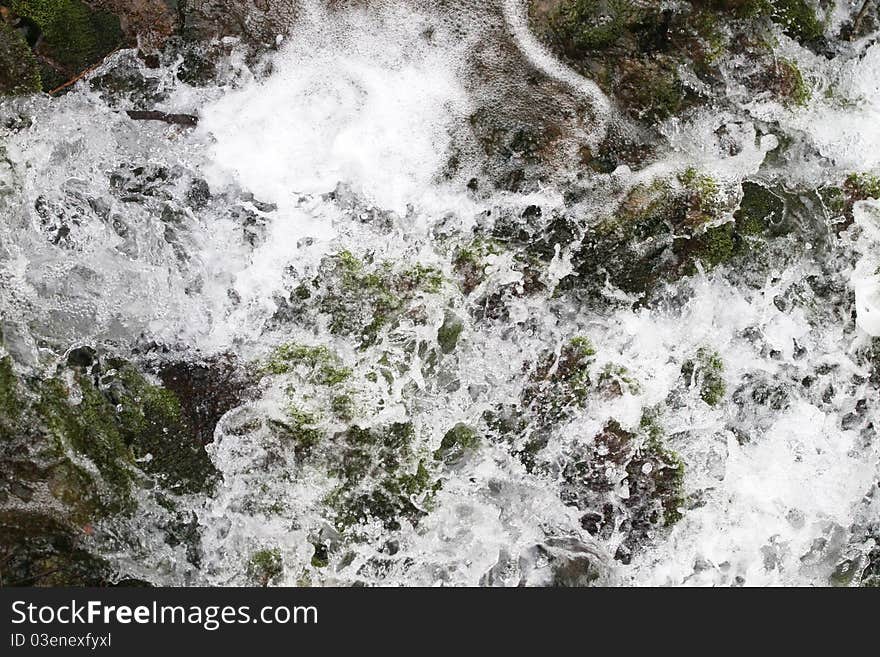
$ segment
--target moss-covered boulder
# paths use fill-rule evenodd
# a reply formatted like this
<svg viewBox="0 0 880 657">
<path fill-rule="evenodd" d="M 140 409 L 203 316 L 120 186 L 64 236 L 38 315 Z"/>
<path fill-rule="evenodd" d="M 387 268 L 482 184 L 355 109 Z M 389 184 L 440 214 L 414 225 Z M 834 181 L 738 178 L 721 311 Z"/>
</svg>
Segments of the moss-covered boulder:
<svg viewBox="0 0 880 657">
<path fill-rule="evenodd" d="M 720 403 L 726 392 L 726 384 L 724 378 L 724 365 L 723 361 L 718 353 L 707 348 L 700 348 L 694 358 L 687 360 L 682 366 L 681 371 L 687 387 L 695 387 L 699 392 L 700 398 L 708 405 L 715 406 Z"/>
<path fill-rule="evenodd" d="M 604 217 L 586 229 L 578 251 L 572 261 L 576 271 L 562 282 L 562 290 L 576 289 L 600 296 L 608 284 L 636 297 L 648 297 L 656 285 L 664 281 L 673 281 L 696 272 L 698 262 L 706 271 L 749 252 L 751 242 L 742 225 L 732 220 L 732 213 L 736 206 L 731 194 L 710 177 L 689 168 L 674 178 L 663 178 L 648 184 L 637 185 L 626 194 L 614 214 Z"/>
<path fill-rule="evenodd" d="M 2 4 L 8 9 L 8 14 L 14 21 L 25 21 L 33 32 L 33 51 L 39 62 L 43 88 L 48 91 L 54 89 L 86 69 L 100 62 L 108 53 L 122 45 L 123 37 L 118 17 L 108 11 L 95 9 L 80 0 L 4 0 Z"/>
<path fill-rule="evenodd" d="M 24 574 L 42 570 L 44 561 L 58 564 L 58 569 L 74 573 L 65 583 L 96 583 L 109 576 L 104 561 L 90 552 L 87 538 L 96 526 L 134 513 L 145 490 L 163 491 L 169 508 L 173 508 L 173 496 L 208 492 L 217 475 L 203 445 L 196 441 L 182 414 L 180 402 L 173 393 L 149 381 L 132 363 L 116 357 L 100 358 L 94 350 L 84 347 L 73 349 L 53 373 L 37 375 L 18 374 L 9 355 L 0 359 L 0 512 L 9 528 L 3 539 L 17 548 L 18 569 Z M 44 583 L 58 583 L 42 577 Z"/>
<path fill-rule="evenodd" d="M 804 104 L 811 94 L 796 64 L 774 55 L 776 29 L 804 44 L 816 48 L 822 44 L 824 27 L 811 0 L 695 0 L 671 3 L 647 2 L 643 0 L 541 0 L 530 3 L 533 28 L 550 48 L 595 82 L 628 118 L 650 128 L 659 122 L 710 103 L 721 105 L 730 102 L 722 68 L 732 69 L 754 94 L 766 93 L 786 103 Z M 615 159 L 637 164 L 650 150 L 650 145 L 627 154 L 621 143 L 615 144 L 614 133 L 608 136 Z M 585 153 L 584 163 L 597 170 L 608 170 L 602 148 Z"/>
<path fill-rule="evenodd" d="M 38 92 L 42 89 L 42 84 L 38 62 L 22 34 L 4 21 L 0 19 L 0 95 L 21 95 Z"/>
<path fill-rule="evenodd" d="M 343 530 L 364 522 L 379 521 L 389 530 L 399 529 L 402 519 L 415 522 L 425 514 L 432 495 L 441 485 L 439 479 L 431 473 L 432 466 L 428 458 L 419 456 L 414 444 L 415 436 L 412 425 L 405 423 L 394 423 L 387 426 L 370 429 L 353 426 L 343 433 L 332 436 L 332 450 L 327 452 L 329 472 L 339 478 L 340 484 L 327 500 L 327 504 L 334 514 L 336 526 Z"/>
<path fill-rule="evenodd" d="M 44 512 L 15 509 L 0 509 L 0 586 L 105 586 L 113 582 L 113 572 L 108 563 L 93 553 L 86 528 L 72 528 L 69 523 Z"/>
<path fill-rule="evenodd" d="M 296 308 L 314 308 L 328 319 L 329 332 L 355 339 L 360 346 L 365 347 L 375 344 L 383 333 L 393 327 L 408 312 L 415 318 L 419 299 L 440 292 L 444 278 L 438 270 L 418 263 L 402 267 L 392 262 L 373 262 L 371 257 L 359 258 L 349 251 L 342 251 L 325 258 L 321 264 L 318 276 L 310 281 L 302 283 L 291 295 L 287 303 Z"/>
</svg>

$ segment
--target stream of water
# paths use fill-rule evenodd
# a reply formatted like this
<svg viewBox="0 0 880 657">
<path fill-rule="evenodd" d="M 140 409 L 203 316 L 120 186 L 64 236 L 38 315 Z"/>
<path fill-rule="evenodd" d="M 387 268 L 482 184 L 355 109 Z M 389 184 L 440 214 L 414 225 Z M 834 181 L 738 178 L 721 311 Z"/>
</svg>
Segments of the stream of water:
<svg viewBox="0 0 880 657">
<path fill-rule="evenodd" d="M 857 202 L 854 225 L 839 238 L 821 221 L 821 203 L 795 208 L 815 229 L 765 269 L 703 268 L 663 288 L 656 303 L 637 305 L 613 289 L 597 304 L 553 291 L 573 270 L 573 247 L 558 247 L 539 272 L 540 288 L 524 294 L 531 281 L 511 252 L 489 252 L 477 290 L 466 294 L 457 283 L 456 254 L 491 217 L 519 216 L 535 206 L 545 216 L 597 217 L 611 201 L 600 189 L 623 189 L 693 165 L 733 190 L 744 180 L 772 180 L 785 189 L 817 189 L 837 175 L 880 167 L 880 46 L 866 41 L 846 55 L 827 60 L 783 38 L 779 50 L 800 66 L 815 92 L 803 108 L 745 96 L 730 82 L 739 112 L 709 108 L 663 123 L 664 155 L 648 168 L 597 175 L 596 193 L 571 197 L 579 173 L 563 152 L 553 176 L 521 193 L 467 185 L 484 174 L 469 119 L 477 109 L 521 97 L 523 80 L 497 76 L 535 75 L 569 115 L 563 150 L 598 141 L 616 110 L 594 84 L 558 61 L 530 34 L 523 5 L 503 0 L 465 11 L 455 3 L 375 3 L 372 8 L 326 13 L 314 3 L 268 58 L 255 63 L 231 42 L 218 79 L 203 87 L 180 81 L 180 58 L 149 69 L 130 51 L 120 51 L 67 95 L 3 101 L 0 187 L 0 304 L 5 348 L 23 371 L 38 371 L 71 346 L 88 344 L 123 353 L 152 344 L 167 345 L 176 359 L 202 360 L 233 353 L 239 363 L 259 362 L 284 342 L 327 345 L 354 373 L 354 395 L 363 426 L 411 422 L 418 450 L 434 452 L 452 425 L 484 426 L 486 414 L 522 401 L 541 353 L 559 353 L 573 336 L 588 336 L 595 350 L 590 370 L 627 372 L 614 393 L 599 393 L 552 428 L 541 459 L 558 467 L 530 469 L 504 441 L 488 440 L 443 472 L 438 491 L 412 501 L 426 513 L 395 528 L 369 523 L 330 568 L 313 568 L 315 534 L 336 539 L 322 506 L 339 480 L 275 444 L 265 421 L 285 414 L 291 402 L 321 405 L 323 391 L 267 376 L 246 401 L 222 417 L 207 449 L 223 480 L 208 499 L 189 499 L 202 556 L 196 564 L 152 528 L 160 510 L 149 500 L 115 535 L 137 539 L 105 544 L 105 553 L 122 572 L 165 584 L 241 584 L 255 549 L 277 548 L 286 566 L 279 584 L 540 585 L 553 580 L 554 555 L 588 555 L 602 583 L 634 585 L 827 585 L 846 560 L 859 560 L 873 545 L 858 532 L 877 512 L 880 405 L 865 352 L 880 331 L 880 203 Z M 594 442 L 611 420 L 635 431 L 648 408 L 661 408 L 656 421 L 685 468 L 680 521 L 648 530 L 629 559 L 614 559 L 625 534 L 620 527 L 592 536 L 566 492 L 565 463 Z M 442 272 L 445 283 L 411 301 L 406 313 L 370 345 L 334 331 L 328 317 L 284 312 L 294 290 L 320 274 L 328 255 L 345 251 L 365 261 L 418 265 Z M 702 348 L 721 358 L 726 396 L 713 406 L 682 383 L 682 368 Z M 455 351 L 435 361 L 412 344 L 433 343 L 451 313 L 462 323 Z M 130 120 L 123 110 L 142 107 L 199 116 L 196 128 Z M 780 140 L 762 128 L 771 122 L 802 148 L 802 158 L 774 158 Z M 105 75 L 135 81 L 123 94 L 93 82 Z M 623 475 L 606 494 L 623 506 L 632 493 Z M 511 290 L 498 317 L 486 302 L 496 290 Z M 373 381 L 378 362 L 394 375 Z"/>
</svg>

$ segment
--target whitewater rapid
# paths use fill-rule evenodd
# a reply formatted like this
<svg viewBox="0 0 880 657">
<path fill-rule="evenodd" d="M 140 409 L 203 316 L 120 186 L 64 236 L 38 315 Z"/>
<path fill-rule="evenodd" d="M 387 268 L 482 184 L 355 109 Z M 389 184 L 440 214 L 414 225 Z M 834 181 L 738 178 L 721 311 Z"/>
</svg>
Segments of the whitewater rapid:
<svg viewBox="0 0 880 657">
<path fill-rule="evenodd" d="M 594 112 L 580 139 L 596 139 L 616 110 L 596 86 L 552 57 L 528 30 L 525 3 L 504 0 L 484 9 L 493 21 L 412 10 L 404 3 L 326 14 L 314 5 L 265 63 L 248 63 L 240 50 L 231 48 L 219 83 L 194 87 L 177 78 L 180 60 L 149 70 L 130 52 L 115 53 L 92 77 L 123 71 L 155 91 L 150 109 L 199 115 L 197 129 L 132 121 L 123 112 L 140 102 L 133 96 L 111 96 L 85 80 L 63 97 L 4 101 L 0 180 L 0 308 L 5 348 L 24 367 L 37 371 L 72 345 L 96 344 L 124 352 L 151 342 L 170 346 L 177 356 L 199 358 L 232 352 L 243 362 L 256 362 L 285 341 L 328 344 L 358 374 L 382 358 L 397 378 L 385 390 L 366 382 L 361 393 L 372 424 L 409 421 L 426 451 L 437 450 L 448 426 L 477 423 L 492 409 L 519 402 L 537 353 L 559 350 L 574 335 L 588 335 L 596 348 L 594 375 L 608 363 L 625 369 L 636 384 L 617 396 L 596 398 L 553 432 L 548 452 L 563 456 L 590 442 L 611 419 L 637 429 L 645 407 L 666 406 L 658 422 L 685 465 L 686 504 L 680 522 L 656 532 L 628 565 L 612 559 L 621 536 L 591 537 L 552 475 L 527 471 L 504 445 L 485 441 L 474 455 L 447 476 L 425 517 L 396 531 L 392 557 L 383 530 L 374 526 L 333 571 L 306 583 L 298 569 L 287 570 L 280 584 L 546 584 L 551 571 L 535 548 L 549 537 L 578 544 L 603 566 L 602 583 L 645 585 L 824 585 L 848 553 L 854 514 L 878 478 L 878 401 L 860 354 L 880 332 L 880 203 L 862 200 L 855 209 L 857 230 L 818 260 L 793 256 L 760 282 L 723 267 L 684 278 L 663 291 L 665 302 L 638 308 L 613 297 L 600 310 L 553 294 L 554 284 L 572 272 L 570 248 L 560 248 L 542 276 L 547 291 L 511 298 L 504 321 L 489 321 L 475 311 L 473 299 L 505 286 L 523 286 L 524 274 L 509 253 L 491 253 L 482 286 L 471 299 L 451 284 L 423 300 L 423 321 L 404 322 L 379 343 L 364 350 L 321 324 L 282 318 L 282 303 L 301 282 L 317 275 L 325 255 L 346 251 L 374 260 L 431 266 L 453 281 L 455 251 L 489 215 L 519 214 L 536 205 L 545 215 L 590 210 L 590 199 L 574 209 L 563 200 L 568 172 L 530 192 L 468 191 L 467 180 L 479 175 L 479 152 L 467 127 L 474 110 L 487 102 L 469 59 L 486 34 L 508 33 L 523 60 L 585 101 Z M 734 187 L 747 178 L 770 176 L 787 184 L 821 186 L 832 173 L 880 166 L 880 45 L 868 45 L 859 58 L 825 61 L 784 39 L 782 45 L 818 91 L 807 106 L 794 108 L 755 98 L 737 118 L 711 108 L 662 126 L 669 154 L 640 173 L 621 167 L 607 178 L 624 187 L 692 164 Z M 224 479 L 210 500 L 191 500 L 204 555 L 198 569 L 149 529 L 157 509 L 143 508 L 128 529 L 142 540 L 139 552 L 107 550 L 121 570 L 169 584 L 238 584 L 253 550 L 277 545 L 286 564 L 308 564 L 314 553 L 309 537 L 325 523 L 316 509 L 335 484 L 315 471 L 293 476 L 293 456 L 271 462 L 268 432 L 250 429 L 255 418 L 277 417 L 288 402 L 282 384 L 263 383 L 255 397 L 221 419 L 208 453 Z M 714 408 L 681 388 L 682 365 L 707 346 L 721 355 L 728 395 Z M 458 348 L 438 372 L 404 347 L 408 341 L 433 341 L 450 312 L 464 322 Z M 756 128 L 773 121 L 825 158 L 767 167 L 779 140 Z M 817 275 L 844 291 L 836 302 L 809 297 L 804 281 Z M 719 126 L 729 126 L 740 147 L 734 156 L 714 139 Z M 785 399 L 774 407 L 753 397 L 756 380 Z M 274 514 L 253 511 L 260 498 L 275 502 Z M 836 100 L 818 93 L 833 82 Z M 454 155 L 461 169 L 446 174 Z"/>
</svg>

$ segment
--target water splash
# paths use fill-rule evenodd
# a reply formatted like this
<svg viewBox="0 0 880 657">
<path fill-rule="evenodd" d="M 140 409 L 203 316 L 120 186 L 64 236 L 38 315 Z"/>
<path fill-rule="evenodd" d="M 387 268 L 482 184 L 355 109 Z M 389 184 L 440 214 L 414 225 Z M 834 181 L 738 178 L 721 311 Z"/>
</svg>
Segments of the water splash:
<svg viewBox="0 0 880 657">
<path fill-rule="evenodd" d="M 638 308 L 608 290 L 599 306 L 553 292 L 571 271 L 576 243 L 562 245 L 531 272 L 514 251 L 485 246 L 483 275 L 469 295 L 458 284 L 461 253 L 498 221 L 528 213 L 573 218 L 584 226 L 617 208 L 614 190 L 665 179 L 691 164 L 735 190 L 745 178 L 785 178 L 819 187 L 831 173 L 873 168 L 876 108 L 875 45 L 853 59 L 822 62 L 792 43 L 783 42 L 817 85 L 835 89 L 801 109 L 760 101 L 745 103 L 739 112 L 710 110 L 661 126 L 669 153 L 637 174 L 621 167 L 580 200 L 569 200 L 564 181 L 527 193 L 468 190 L 469 171 L 450 173 L 449 160 L 476 156 L 469 124 L 475 107 L 487 102 L 470 58 L 487 25 L 384 2 L 379 8 L 325 13 L 315 6 L 269 60 L 249 68 L 233 49 L 220 85 L 196 88 L 178 80 L 177 63 L 148 71 L 129 53 L 119 53 L 92 77 L 128 71 L 154 92 L 153 108 L 198 113 L 199 129 L 132 122 L 122 112 L 138 100 L 85 82 L 65 97 L 3 103 L 4 149 L 0 177 L 0 307 L 5 347 L 24 365 L 38 366 L 73 344 L 90 343 L 125 352 L 154 342 L 195 358 L 229 351 L 256 367 L 281 343 L 329 346 L 352 373 L 350 389 L 362 427 L 378 431 L 394 422 L 412 423 L 414 453 L 436 454 L 451 426 L 486 426 L 486 417 L 523 404 L 544 355 L 559 357 L 573 336 L 589 335 L 595 350 L 588 377 L 597 382 L 612 371 L 612 387 L 552 427 L 542 454 L 552 467 L 530 471 L 511 444 L 487 439 L 463 460 L 441 468 L 437 494 L 408 499 L 422 516 L 390 530 L 378 522 L 364 524 L 356 541 L 345 542 L 327 514 L 328 501 L 341 484 L 338 472 L 300 456 L 278 431 L 295 404 L 302 413 L 328 408 L 337 392 L 290 374 L 263 376 L 249 400 L 222 417 L 208 451 L 223 480 L 211 498 L 180 500 L 195 519 L 199 560 L 155 536 L 163 511 L 147 499 L 126 531 L 140 543 L 108 551 L 122 571 L 169 584 L 246 584 L 254 552 L 275 549 L 286 568 L 275 583 L 504 585 L 588 582 L 646 584 L 825 584 L 846 550 L 851 517 L 877 476 L 876 399 L 863 353 L 878 324 L 875 203 L 855 206 L 856 228 L 820 254 L 825 234 L 810 235 L 817 245 L 782 247 L 754 271 L 698 270 L 663 289 L 657 302 Z M 626 539 L 622 526 L 593 537 L 565 493 L 564 464 L 600 446 L 596 439 L 612 419 L 625 431 L 638 432 L 647 408 L 664 408 L 655 421 L 685 465 L 683 518 L 671 527 L 653 527 L 630 562 L 612 559 Z M 369 344 L 332 330 L 325 313 L 298 314 L 291 300 L 342 251 L 357 259 L 383 284 L 414 264 L 435 269 L 444 280 L 436 288 L 409 290 L 404 311 Z M 597 139 L 614 111 L 596 86 L 551 57 L 528 31 L 525 3 L 508 0 L 486 7 L 494 28 L 505 24 L 514 49 L 541 73 L 584 96 L 598 115 L 586 132 Z M 683 373 L 702 348 L 724 361 L 725 399 L 712 406 Z M 772 121 L 817 152 L 801 162 L 767 164 L 780 140 L 764 128 Z M 450 317 L 461 323 L 453 352 L 430 355 Z M 625 506 L 633 493 L 625 474 L 611 472 L 610 501 Z M 327 568 L 316 546 L 324 541 L 341 555 Z M 315 422 L 330 435 L 344 431 L 342 423 L 323 417 Z"/>
</svg>

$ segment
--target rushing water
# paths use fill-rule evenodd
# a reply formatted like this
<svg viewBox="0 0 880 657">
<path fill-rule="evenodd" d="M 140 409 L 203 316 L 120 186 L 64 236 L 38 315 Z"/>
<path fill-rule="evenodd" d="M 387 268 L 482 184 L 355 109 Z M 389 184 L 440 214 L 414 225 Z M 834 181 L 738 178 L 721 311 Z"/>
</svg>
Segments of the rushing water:
<svg viewBox="0 0 880 657">
<path fill-rule="evenodd" d="M 550 539 L 601 564 L 602 582 L 625 584 L 828 584 L 838 564 L 871 548 L 858 533 L 877 506 L 866 497 L 878 479 L 877 390 L 862 354 L 880 330 L 880 205 L 866 200 L 855 206 L 855 226 L 838 239 L 823 225 L 821 204 L 799 208 L 810 239 L 775 256 L 765 275 L 723 267 L 698 272 L 665 288 L 658 303 L 636 307 L 612 289 L 600 305 L 551 292 L 572 270 L 570 249 L 560 247 L 541 273 L 543 292 L 511 295 L 500 320 L 478 310 L 493 290 L 522 288 L 525 275 L 508 252 L 490 254 L 483 287 L 471 296 L 452 283 L 418 300 L 419 321 L 405 319 L 367 348 L 329 330 L 326 319 L 280 313 L 292 290 L 319 272 L 323 256 L 347 250 L 359 257 L 434 267 L 454 281 L 454 252 L 483 221 L 538 206 L 544 214 L 601 214 L 605 187 L 625 188 L 691 164 L 733 189 L 746 177 L 778 181 L 786 189 L 816 188 L 837 175 L 880 167 L 880 46 L 867 41 L 828 61 L 783 38 L 780 54 L 799 63 L 815 93 L 807 106 L 794 108 L 745 94 L 729 81 L 740 112 L 708 108 L 661 126 L 668 143 L 663 157 L 645 170 L 601 174 L 595 195 L 569 202 L 565 193 L 578 179 L 569 153 L 600 138 L 614 109 L 594 84 L 554 59 L 529 33 L 522 5 L 506 0 L 468 11 L 391 3 L 328 15 L 313 5 L 265 62 L 253 63 L 231 43 L 218 81 L 195 87 L 178 79 L 179 59 L 149 70 L 130 52 L 115 53 L 91 78 L 119 74 L 137 80 L 127 95 L 87 81 L 61 97 L 4 101 L 0 196 L 0 308 L 5 347 L 22 369 L 38 370 L 72 345 L 93 344 L 124 353 L 147 344 L 168 345 L 178 359 L 233 353 L 241 363 L 257 362 L 285 341 L 328 345 L 360 376 L 359 403 L 365 423 L 412 422 L 419 444 L 432 452 L 455 423 L 478 425 L 485 412 L 520 401 L 538 353 L 559 351 L 573 335 L 588 335 L 596 348 L 594 367 L 624 367 L 629 381 L 618 394 L 598 395 L 553 431 L 545 453 L 564 459 L 614 421 L 637 428 L 645 408 L 658 406 L 665 438 L 684 463 L 686 503 L 681 521 L 652 531 L 628 563 L 612 559 L 622 535 L 589 536 L 552 470 L 530 472 L 504 444 L 488 441 L 446 473 L 423 518 L 393 531 L 371 526 L 332 569 L 308 574 L 313 583 L 438 584 L 544 584 L 550 577 L 548 558 L 537 547 Z M 269 434 L 252 420 L 280 416 L 290 400 L 284 382 L 266 377 L 251 400 L 222 417 L 208 450 L 224 480 L 209 500 L 191 499 L 203 556 L 198 566 L 187 562 L 183 547 L 167 545 L 150 524 L 160 511 L 149 500 L 124 530 L 140 544 L 104 548 L 122 571 L 163 583 L 239 584 L 253 550 L 277 546 L 288 565 L 281 584 L 299 584 L 314 551 L 309 537 L 327 527 L 319 506 L 336 484 L 321 470 L 298 467 L 292 452 L 274 453 Z M 478 108 L 528 107 L 533 85 L 522 82 L 526 72 L 540 79 L 541 101 L 567 111 L 557 171 L 527 193 L 468 191 L 467 182 L 486 173 L 467 121 Z M 716 351 L 723 361 L 727 396 L 713 407 L 682 385 L 682 367 L 701 347 Z M 450 311 L 464 323 L 456 350 L 436 366 L 406 344 L 433 340 Z M 199 115 L 197 128 L 129 120 L 123 110 L 137 107 Z M 772 121 L 803 149 L 800 158 L 773 158 L 780 141 L 761 128 Z M 372 384 L 366 374 L 380 360 L 395 372 L 389 385 Z M 624 480 L 610 494 L 623 501 L 630 495 Z M 757 388 L 777 394 L 778 404 L 757 398 Z M 738 147 L 719 143 L 721 125 Z M 815 294 L 817 276 L 832 293 Z"/>
</svg>

